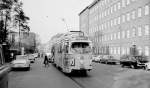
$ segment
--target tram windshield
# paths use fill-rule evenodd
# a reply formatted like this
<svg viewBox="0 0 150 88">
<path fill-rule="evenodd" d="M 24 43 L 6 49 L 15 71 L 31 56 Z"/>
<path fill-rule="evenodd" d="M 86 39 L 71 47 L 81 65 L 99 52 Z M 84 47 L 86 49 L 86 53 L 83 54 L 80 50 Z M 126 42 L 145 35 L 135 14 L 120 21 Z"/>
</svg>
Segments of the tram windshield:
<svg viewBox="0 0 150 88">
<path fill-rule="evenodd" d="M 92 49 L 91 50 L 90 43 L 88 42 L 73 42 L 71 46 L 71 51 L 75 53 L 85 54 L 86 53 L 90 53 Z"/>
</svg>

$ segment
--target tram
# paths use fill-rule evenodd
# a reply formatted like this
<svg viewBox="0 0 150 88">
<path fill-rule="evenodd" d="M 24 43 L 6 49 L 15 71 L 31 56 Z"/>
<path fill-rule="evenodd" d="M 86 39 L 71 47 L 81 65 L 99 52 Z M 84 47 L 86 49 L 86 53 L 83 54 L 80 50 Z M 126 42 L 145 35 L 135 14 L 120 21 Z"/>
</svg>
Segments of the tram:
<svg viewBox="0 0 150 88">
<path fill-rule="evenodd" d="M 92 41 L 86 36 L 85 36 L 83 32 L 79 31 L 70 31 L 69 33 L 61 34 L 58 36 L 54 38 L 53 38 L 52 42 L 53 42 L 51 50 L 53 55 L 53 64 L 57 67 L 58 67 L 65 73 L 69 73 L 77 71 L 81 71 L 85 73 L 88 71 L 92 70 Z"/>
</svg>

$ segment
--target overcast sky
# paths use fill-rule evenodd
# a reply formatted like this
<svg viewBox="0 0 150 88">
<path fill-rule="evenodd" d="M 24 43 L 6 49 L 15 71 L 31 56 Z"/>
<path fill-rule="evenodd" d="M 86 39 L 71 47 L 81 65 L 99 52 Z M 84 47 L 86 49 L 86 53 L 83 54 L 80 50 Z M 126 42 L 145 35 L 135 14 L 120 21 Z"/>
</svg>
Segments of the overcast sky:
<svg viewBox="0 0 150 88">
<path fill-rule="evenodd" d="M 32 31 L 40 35 L 40 37 L 43 43 L 45 43 L 54 35 L 58 33 L 62 33 L 67 32 L 66 25 L 61 19 L 64 18 L 69 28 L 73 28 L 73 30 L 79 30 L 79 18 L 78 14 L 87 6 L 94 0 L 22 0 L 24 4 L 23 7 L 26 14 L 26 15 L 30 17 L 30 21 L 31 31 Z"/>
</svg>

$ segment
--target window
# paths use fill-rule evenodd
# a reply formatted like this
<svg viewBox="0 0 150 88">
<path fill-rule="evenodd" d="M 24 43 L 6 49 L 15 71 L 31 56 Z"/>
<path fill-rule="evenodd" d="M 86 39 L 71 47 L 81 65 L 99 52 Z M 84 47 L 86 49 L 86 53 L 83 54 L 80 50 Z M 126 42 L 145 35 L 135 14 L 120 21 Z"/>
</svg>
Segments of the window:
<svg viewBox="0 0 150 88">
<path fill-rule="evenodd" d="M 138 27 L 138 36 L 142 36 L 142 28 L 140 27 Z"/>
<path fill-rule="evenodd" d="M 122 0 L 122 7 L 125 7 L 126 6 L 125 1 L 126 0 Z"/>
<path fill-rule="evenodd" d="M 145 55 L 148 56 L 149 56 L 149 47 L 147 46 L 145 46 Z"/>
<path fill-rule="evenodd" d="M 117 25 L 117 18 L 115 18 L 114 21 L 114 25 Z"/>
<path fill-rule="evenodd" d="M 125 53 L 125 48 L 123 46 L 121 49 L 122 55 L 126 54 Z"/>
<path fill-rule="evenodd" d="M 114 4 L 114 11 L 117 11 L 117 4 Z"/>
<path fill-rule="evenodd" d="M 131 31 L 127 30 L 127 38 L 130 38 L 130 32 Z"/>
<path fill-rule="evenodd" d="M 113 13 L 113 7 L 109 8 L 111 9 L 111 13 Z"/>
<path fill-rule="evenodd" d="M 127 15 L 127 21 L 130 21 L 130 13 L 125 14 Z"/>
<path fill-rule="evenodd" d="M 104 25 L 102 23 L 102 31 L 104 29 Z"/>
<path fill-rule="evenodd" d="M 110 51 L 110 53 L 113 54 L 113 50 L 111 46 Z"/>
<path fill-rule="evenodd" d="M 109 7 L 107 10 L 107 15 L 109 15 L 110 14 Z"/>
<path fill-rule="evenodd" d="M 126 2 L 128 6 L 130 4 L 130 0 L 128 0 Z"/>
<path fill-rule="evenodd" d="M 149 5 L 146 5 L 145 8 L 145 13 L 143 14 L 148 15 L 149 13 Z"/>
<path fill-rule="evenodd" d="M 122 21 L 124 24 L 125 20 L 125 15 L 122 15 Z"/>
<path fill-rule="evenodd" d="M 125 31 L 122 31 L 122 38 L 125 38 Z"/>
<path fill-rule="evenodd" d="M 121 4 L 122 3 L 118 2 L 118 9 L 121 9 Z"/>
<path fill-rule="evenodd" d="M 111 28 L 113 25 L 113 20 L 111 20 Z"/>
<path fill-rule="evenodd" d="M 141 17 L 142 15 L 142 8 L 138 8 L 138 17 Z"/>
<path fill-rule="evenodd" d="M 132 30 L 132 37 L 135 37 L 136 35 L 136 29 L 134 27 Z"/>
<path fill-rule="evenodd" d="M 114 54 L 116 54 L 116 47 L 114 47 Z"/>
<path fill-rule="evenodd" d="M 120 32 L 118 32 L 118 39 L 120 39 Z"/>
<path fill-rule="evenodd" d="M 126 49 L 126 54 L 129 54 L 130 52 L 130 50 L 128 46 Z"/>
<path fill-rule="evenodd" d="M 132 19 L 135 19 L 135 11 L 132 11 Z"/>
<path fill-rule="evenodd" d="M 139 46 L 138 49 L 139 55 L 143 54 L 142 53 L 142 47 Z"/>
<path fill-rule="evenodd" d="M 117 37 L 115 32 L 114 35 L 114 40 L 116 40 L 116 36 Z"/>
<path fill-rule="evenodd" d="M 110 39 L 113 40 L 113 35 L 111 33 Z"/>
<path fill-rule="evenodd" d="M 120 21 L 121 19 L 119 15 L 118 20 L 118 24 L 120 24 Z"/>
<path fill-rule="evenodd" d="M 120 54 L 120 47 L 118 47 L 118 54 Z"/>
<path fill-rule="evenodd" d="M 145 35 L 149 35 L 149 25 L 145 25 L 144 29 L 145 27 Z"/>
</svg>

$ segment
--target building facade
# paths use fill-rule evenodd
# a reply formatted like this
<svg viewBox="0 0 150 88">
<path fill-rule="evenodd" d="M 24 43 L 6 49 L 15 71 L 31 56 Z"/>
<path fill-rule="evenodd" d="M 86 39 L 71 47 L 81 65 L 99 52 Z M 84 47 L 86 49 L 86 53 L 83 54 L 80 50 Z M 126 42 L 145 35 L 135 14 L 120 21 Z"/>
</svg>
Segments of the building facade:
<svg viewBox="0 0 150 88">
<path fill-rule="evenodd" d="M 117 57 L 118 58 L 122 55 L 131 53 L 130 52 L 130 48 L 132 45 L 136 45 L 138 50 L 140 54 L 143 54 L 147 56 L 150 56 L 150 0 L 94 0 L 92 4 L 87 7 L 89 16 L 86 18 L 89 20 L 88 25 L 89 25 L 88 29 L 84 30 L 84 32 L 88 32 L 88 34 L 91 38 L 93 40 L 95 49 L 94 52 L 96 54 L 110 54 Z M 84 18 L 83 14 L 81 14 L 85 12 L 82 12 L 80 15 L 79 13 L 80 19 Z M 83 23 L 85 22 L 80 22 L 80 27 Z"/>
</svg>

